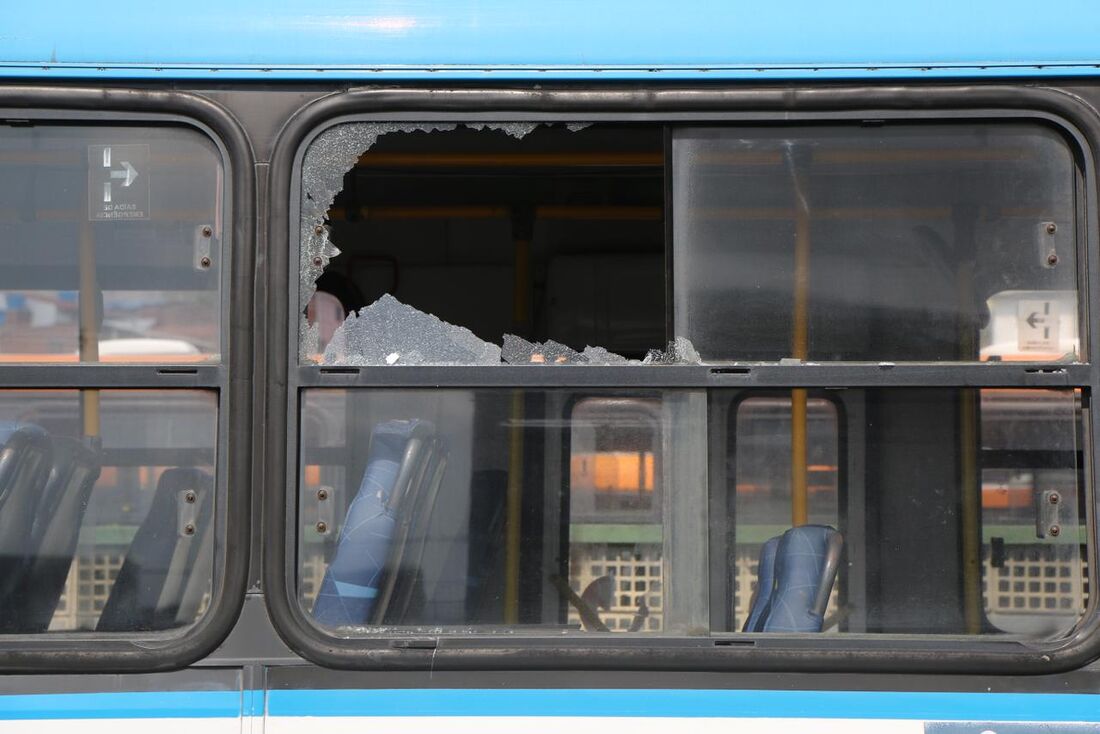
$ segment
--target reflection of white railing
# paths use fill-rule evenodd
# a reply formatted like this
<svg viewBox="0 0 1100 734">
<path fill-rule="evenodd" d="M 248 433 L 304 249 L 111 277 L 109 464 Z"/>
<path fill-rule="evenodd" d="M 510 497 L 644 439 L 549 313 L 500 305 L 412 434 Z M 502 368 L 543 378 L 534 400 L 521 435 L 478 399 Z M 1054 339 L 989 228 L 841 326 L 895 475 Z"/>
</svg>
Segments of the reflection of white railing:
<svg viewBox="0 0 1100 734">
<path fill-rule="evenodd" d="M 52 631 L 94 630 L 115 581 L 125 559 L 124 553 L 100 553 L 75 557 L 49 628 Z M 200 602 L 195 619 L 200 618 L 209 606 L 211 592 L 207 588 Z"/>
<path fill-rule="evenodd" d="M 639 602 L 643 600 L 648 609 L 648 615 L 643 622 L 642 631 L 659 631 L 663 629 L 663 579 L 661 546 L 656 544 L 575 544 L 571 545 L 570 553 L 571 565 L 569 579 L 571 588 L 580 595 L 590 583 L 605 575 L 614 577 L 612 604 L 608 610 L 598 609 L 600 617 L 611 631 L 628 631 L 637 616 Z M 567 622 L 579 626 L 581 622 L 578 612 L 570 606 Z"/>
<path fill-rule="evenodd" d="M 999 568 L 992 567 L 988 557 L 984 560 L 983 573 L 985 608 L 987 613 L 1041 616 L 1066 615 L 1068 611 L 1083 611 L 1088 601 L 1088 567 L 1082 562 L 1055 558 L 1055 545 L 1008 545 L 1005 551 L 1005 563 Z M 655 545 L 574 544 L 570 584 L 579 593 L 597 577 L 614 572 L 617 581 L 614 603 L 609 611 L 600 610 L 601 617 L 612 630 L 627 630 L 636 612 L 636 599 L 644 594 L 650 614 L 645 626 L 646 631 L 663 630 L 663 597 L 664 583 L 660 547 Z M 738 629 L 747 617 L 756 583 L 757 546 L 742 546 L 736 557 L 734 626 Z M 312 605 L 326 567 L 323 556 L 317 553 L 305 559 L 300 579 L 301 596 L 307 608 Z M 826 614 L 827 619 L 837 611 L 838 595 L 835 587 Z M 580 618 L 571 607 L 567 622 L 580 626 Z M 60 606 L 54 621 L 55 629 L 69 629 L 58 624 L 63 610 Z M 628 592 L 620 587 L 629 580 L 631 587 Z M 631 576 L 622 575 L 623 568 L 629 566 Z M 638 582 L 644 584 L 644 589 L 634 588 Z M 624 595 L 630 603 L 622 604 Z"/>
<path fill-rule="evenodd" d="M 1084 560 L 1059 558 L 1059 552 L 1064 546 L 1035 544 L 1031 545 L 1006 546 L 1004 563 L 997 567 L 993 567 L 987 553 L 983 563 L 983 576 L 985 607 L 987 613 L 1023 615 L 1067 615 L 1085 610 L 1088 599 L 1088 566 Z"/>
</svg>

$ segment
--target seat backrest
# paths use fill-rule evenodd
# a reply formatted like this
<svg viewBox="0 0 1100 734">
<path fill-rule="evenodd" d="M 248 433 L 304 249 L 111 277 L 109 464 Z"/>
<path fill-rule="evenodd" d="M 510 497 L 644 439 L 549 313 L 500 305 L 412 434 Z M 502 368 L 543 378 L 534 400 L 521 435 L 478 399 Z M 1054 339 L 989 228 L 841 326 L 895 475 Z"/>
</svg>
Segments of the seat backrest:
<svg viewBox="0 0 1100 734">
<path fill-rule="evenodd" d="M 0 629 L 13 629 L 11 615 L 21 602 L 14 598 L 23 567 L 33 551 L 31 540 L 36 510 L 49 476 L 53 453 L 50 437 L 43 429 L 30 424 L 0 423 Z"/>
<path fill-rule="evenodd" d="M 841 533 L 830 527 L 821 525 L 805 525 L 790 529 L 781 536 L 775 553 L 774 568 L 774 584 L 768 609 L 761 630 L 765 632 L 821 632 L 823 625 L 823 618 L 839 566 L 843 544 Z"/>
<path fill-rule="evenodd" d="M 432 438 L 422 442 L 418 451 L 406 455 L 411 465 L 416 467 L 407 485 L 398 516 L 398 524 L 386 566 L 382 574 L 378 602 L 372 612 L 372 620 L 375 624 L 390 623 L 407 623 L 407 616 L 417 599 L 424 599 L 421 572 L 424 555 L 431 535 L 431 522 L 446 463 L 446 455 L 439 440 Z"/>
<path fill-rule="evenodd" d="M 436 446 L 434 426 L 422 420 L 391 420 L 377 424 L 372 433 L 365 470 L 357 493 L 350 505 L 341 529 L 334 556 L 327 569 L 312 610 L 313 619 L 326 626 L 358 626 L 368 624 L 384 611 L 396 585 L 396 576 L 391 572 L 395 535 L 400 535 L 397 545 L 402 555 L 408 531 L 408 517 L 415 513 L 419 494 L 418 488 L 431 470 L 432 446 Z"/>
<path fill-rule="evenodd" d="M 88 505 L 92 489 L 100 474 L 100 459 L 98 453 L 81 442 L 72 438 L 54 437 L 53 442 L 53 459 L 45 487 L 37 506 L 31 534 L 30 554 L 21 572 L 17 594 L 20 601 L 13 610 L 14 629 L 23 632 L 39 632 L 47 629 L 55 611 L 73 560 L 84 515 Z"/>
<path fill-rule="evenodd" d="M 757 632 L 762 631 L 763 625 L 770 607 L 774 589 L 775 575 L 775 557 L 782 536 L 776 536 L 765 542 L 761 547 L 757 570 L 757 587 L 750 606 L 750 613 L 742 629 L 745 632 Z"/>
<path fill-rule="evenodd" d="M 204 559 L 212 557 L 206 548 L 212 529 L 214 484 L 212 475 L 196 468 L 173 468 L 164 472 L 160 478 L 148 513 L 135 535 L 97 624 L 96 631 L 149 631 L 171 629 L 189 621 L 183 602 L 194 597 L 187 592 L 196 583 L 204 583 L 209 565 L 201 565 Z M 192 502 L 187 501 L 188 492 L 194 493 Z"/>
</svg>

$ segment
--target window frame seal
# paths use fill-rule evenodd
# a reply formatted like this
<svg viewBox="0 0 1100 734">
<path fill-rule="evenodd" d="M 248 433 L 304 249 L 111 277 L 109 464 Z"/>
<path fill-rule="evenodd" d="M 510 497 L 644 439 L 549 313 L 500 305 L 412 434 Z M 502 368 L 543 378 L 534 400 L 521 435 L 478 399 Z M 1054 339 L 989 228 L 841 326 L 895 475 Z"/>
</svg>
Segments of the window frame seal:
<svg viewBox="0 0 1100 734">
<path fill-rule="evenodd" d="M 1092 325 L 1100 323 L 1100 280 L 1096 171 L 1100 169 L 1100 114 L 1080 97 L 1056 88 L 998 84 L 732 87 L 638 87 L 356 88 L 331 94 L 302 108 L 282 129 L 273 152 L 268 221 L 270 256 L 265 308 L 269 316 L 267 338 L 264 578 L 265 598 L 274 627 L 291 649 L 314 663 L 332 668 L 378 670 L 554 670 L 575 669 L 610 670 L 1004 673 L 1051 673 L 1079 668 L 1100 656 L 1100 605 L 1095 595 L 1082 621 L 1068 637 L 1051 644 L 941 636 L 920 639 L 909 636 L 753 636 L 731 641 L 714 638 L 575 637 L 569 640 L 530 635 L 413 638 L 397 635 L 345 639 L 327 634 L 307 619 L 296 595 L 296 523 L 289 522 L 297 506 L 296 429 L 288 424 L 306 387 L 529 387 L 866 387 L 911 386 L 988 387 L 1081 387 L 1088 396 L 1100 390 L 1100 339 L 1090 338 Z M 298 364 L 297 319 L 297 213 L 301 158 L 309 141 L 327 127 L 347 121 L 423 122 L 646 122 L 656 124 L 789 124 L 799 122 L 855 122 L 888 119 L 952 122 L 961 119 L 1040 120 L 1058 127 L 1078 144 L 1074 153 L 1086 187 L 1078 203 L 1078 272 L 1087 360 L 1084 364 L 947 363 L 677 366 L 647 369 L 604 367 L 482 367 L 326 368 Z M 1096 438 L 1090 431 L 1086 459 L 1090 582 L 1097 583 Z M 1100 405 L 1089 399 L 1086 425 L 1100 426 Z"/>
<path fill-rule="evenodd" d="M 228 272 L 221 282 L 222 360 L 217 364 L 177 365 L 170 362 L 114 365 L 40 364 L 0 366 L 0 387 L 6 389 L 69 388 L 201 390 L 217 393 L 217 502 L 214 517 L 214 586 L 208 611 L 191 627 L 163 633 L 134 632 L 114 633 L 83 632 L 0 635 L 0 672 L 107 673 L 153 672 L 180 669 L 210 654 L 229 635 L 244 602 L 249 560 L 252 446 L 253 280 L 255 213 L 255 168 L 251 147 L 244 129 L 224 107 L 200 95 L 171 90 L 1 85 L 0 90 L 0 120 L 64 125 L 125 124 L 186 127 L 204 136 L 218 148 L 226 174 L 225 242 L 220 261 Z"/>
</svg>

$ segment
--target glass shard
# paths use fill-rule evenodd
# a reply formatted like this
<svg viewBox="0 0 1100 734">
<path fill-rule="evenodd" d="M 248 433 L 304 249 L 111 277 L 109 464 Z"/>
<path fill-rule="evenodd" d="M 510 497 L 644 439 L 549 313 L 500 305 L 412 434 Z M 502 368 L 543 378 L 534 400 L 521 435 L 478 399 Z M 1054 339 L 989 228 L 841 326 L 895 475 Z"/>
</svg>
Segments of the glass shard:
<svg viewBox="0 0 1100 734">
<path fill-rule="evenodd" d="M 481 340 L 468 329 L 450 324 L 405 304 L 387 293 L 372 304 L 349 316 L 336 331 L 323 356 L 323 363 L 329 365 L 370 366 L 395 365 L 498 365 L 501 360 L 501 348 Z"/>
<path fill-rule="evenodd" d="M 677 337 L 669 343 L 665 351 L 653 349 L 649 350 L 641 364 L 654 364 L 658 365 L 679 364 L 702 364 L 702 359 L 690 340 L 684 337 Z"/>
</svg>

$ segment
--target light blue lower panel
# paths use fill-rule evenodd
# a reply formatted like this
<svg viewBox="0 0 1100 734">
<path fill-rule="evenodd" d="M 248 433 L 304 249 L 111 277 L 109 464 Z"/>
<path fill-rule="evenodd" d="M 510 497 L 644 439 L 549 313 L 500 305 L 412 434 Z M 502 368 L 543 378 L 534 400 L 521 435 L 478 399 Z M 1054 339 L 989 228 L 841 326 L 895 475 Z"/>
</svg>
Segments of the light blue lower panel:
<svg viewBox="0 0 1100 734">
<path fill-rule="evenodd" d="M 0 720 L 182 718 L 207 719 L 266 715 L 274 717 L 610 717 L 830 719 L 887 719 L 934 722 L 1100 722 L 1100 695 L 1072 694 L 1048 694 L 713 690 L 612 690 L 351 689 L 343 690 L 269 690 L 265 704 L 263 691 L 205 691 L 0 695 Z M 948 727 L 928 730 L 944 733 L 969 730 Z M 1017 734 L 1019 727 L 998 730 L 998 734 Z"/>
<path fill-rule="evenodd" d="M 1030 721 L 1065 722 L 1100 721 L 1100 695 L 1070 694 L 1041 694 L 718 690 L 614 690 L 592 689 L 570 690 L 437 690 L 411 689 L 403 690 L 276 690 L 268 693 L 267 711 L 270 716 L 491 716 L 661 717 L 847 718 L 1023 722 Z"/>
</svg>

